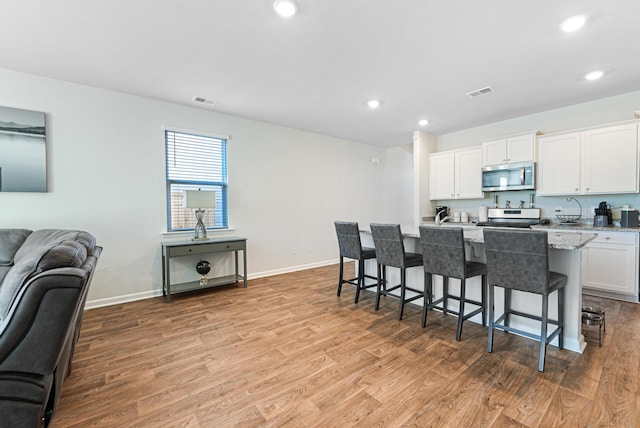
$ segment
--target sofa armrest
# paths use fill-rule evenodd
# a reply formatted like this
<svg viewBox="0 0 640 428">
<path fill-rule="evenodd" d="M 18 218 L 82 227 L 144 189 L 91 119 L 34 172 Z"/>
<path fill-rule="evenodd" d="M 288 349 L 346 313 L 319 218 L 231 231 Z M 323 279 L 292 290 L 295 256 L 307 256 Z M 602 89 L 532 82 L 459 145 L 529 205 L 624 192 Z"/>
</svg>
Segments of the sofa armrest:
<svg viewBox="0 0 640 428">
<path fill-rule="evenodd" d="M 41 273 L 30 279 L 19 297 L 15 302 L 0 326 L 0 371 L 23 371 L 44 375 L 52 373 L 55 369 L 67 335 L 74 325 L 74 318 L 84 288 L 91 273 L 80 268 L 58 268 Z"/>
</svg>

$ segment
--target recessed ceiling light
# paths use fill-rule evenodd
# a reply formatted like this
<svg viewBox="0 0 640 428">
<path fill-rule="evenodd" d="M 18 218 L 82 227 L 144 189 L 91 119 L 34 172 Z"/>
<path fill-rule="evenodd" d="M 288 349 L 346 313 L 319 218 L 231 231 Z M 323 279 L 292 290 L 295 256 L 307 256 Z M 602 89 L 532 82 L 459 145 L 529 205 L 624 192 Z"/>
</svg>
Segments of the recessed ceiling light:
<svg viewBox="0 0 640 428">
<path fill-rule="evenodd" d="M 602 71 L 596 70 L 598 71 L 593 71 L 585 75 L 585 79 L 591 81 L 596 80 L 602 77 L 604 73 Z"/>
<path fill-rule="evenodd" d="M 586 22 L 586 18 L 582 16 L 575 16 L 570 18 L 569 18 L 562 23 L 560 28 L 565 32 L 572 32 L 576 31 L 582 27 Z"/>
<path fill-rule="evenodd" d="M 295 2 L 291 0 L 276 0 L 273 5 L 276 12 L 281 16 L 287 18 L 291 17 L 296 14 L 298 10 L 297 6 Z"/>
<path fill-rule="evenodd" d="M 428 125 L 429 121 L 425 119 L 423 119 L 418 122 L 418 123 L 420 126 L 424 126 Z"/>
<path fill-rule="evenodd" d="M 378 108 L 381 104 L 382 103 L 378 100 L 372 99 L 367 102 L 367 106 L 372 109 L 374 109 Z"/>
</svg>

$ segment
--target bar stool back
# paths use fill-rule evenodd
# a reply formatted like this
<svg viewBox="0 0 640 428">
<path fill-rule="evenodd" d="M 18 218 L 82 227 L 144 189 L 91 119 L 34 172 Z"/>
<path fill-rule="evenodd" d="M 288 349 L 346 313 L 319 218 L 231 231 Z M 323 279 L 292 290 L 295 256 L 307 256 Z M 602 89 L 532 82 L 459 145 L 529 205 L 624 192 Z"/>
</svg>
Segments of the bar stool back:
<svg viewBox="0 0 640 428">
<path fill-rule="evenodd" d="M 335 221 L 335 227 L 339 245 L 340 259 L 339 270 L 340 268 L 337 296 L 341 296 L 342 284 L 348 283 L 356 287 L 354 303 L 358 303 L 361 290 L 377 286 L 377 283 L 366 284 L 366 278 L 374 279 L 378 280 L 376 276 L 366 275 L 365 270 L 365 260 L 376 258 L 375 248 L 362 247 L 361 243 L 359 227 L 357 222 L 349 222 Z M 344 257 L 358 261 L 358 273 L 356 277 L 349 279 L 344 279 Z"/>
<path fill-rule="evenodd" d="M 404 305 L 406 303 L 424 297 L 424 290 L 419 290 L 406 285 L 406 269 L 417 266 L 421 266 L 423 262 L 421 254 L 411 253 L 405 253 L 400 224 L 371 224 L 370 226 L 374 242 L 378 267 L 377 272 L 377 286 L 375 310 L 379 310 L 380 297 L 382 295 L 401 299 L 398 316 L 398 320 L 402 320 Z M 392 267 L 400 269 L 400 284 L 382 289 L 382 284 L 387 284 L 387 267 Z M 406 298 L 406 290 L 417 294 L 408 298 Z M 400 289 L 400 295 L 393 294 L 392 291 Z"/>
<path fill-rule="evenodd" d="M 489 325 L 488 352 L 492 351 L 494 329 L 517 333 L 540 341 L 540 349 L 538 371 L 544 371 L 546 345 L 558 336 L 559 349 L 563 349 L 564 303 L 564 288 L 568 280 L 567 275 L 549 271 L 547 231 L 483 229 L 489 281 Z M 511 308 L 511 299 L 512 289 L 542 295 L 542 312 L 541 316 L 524 313 Z M 539 335 L 516 329 L 509 326 L 511 314 L 541 321 L 541 330 Z M 496 286 L 503 287 L 505 291 L 504 313 L 494 321 L 494 290 Z M 558 320 L 548 319 L 548 304 L 549 294 L 558 290 Z M 548 324 L 557 325 L 556 329 L 548 335 Z"/>
<path fill-rule="evenodd" d="M 458 316 L 458 322 L 455 340 L 460 341 L 464 321 L 482 312 L 482 322 L 485 326 L 486 295 L 487 285 L 486 278 L 487 268 L 485 264 L 466 260 L 464 242 L 463 229 L 454 227 L 441 227 L 419 226 L 422 247 L 425 276 L 425 304 L 423 308 L 422 326 L 426 326 L 427 311 L 434 308 L 442 310 L 445 314 L 450 312 Z M 481 275 L 481 301 L 471 300 L 466 297 L 466 279 Z M 443 277 L 443 297 L 434 302 L 432 296 L 432 275 L 439 275 Z M 450 294 L 448 286 L 449 278 L 458 278 L 461 282 L 459 296 Z M 448 309 L 448 298 L 459 300 L 458 312 Z M 465 315 L 465 303 L 471 303 L 478 308 Z"/>
</svg>

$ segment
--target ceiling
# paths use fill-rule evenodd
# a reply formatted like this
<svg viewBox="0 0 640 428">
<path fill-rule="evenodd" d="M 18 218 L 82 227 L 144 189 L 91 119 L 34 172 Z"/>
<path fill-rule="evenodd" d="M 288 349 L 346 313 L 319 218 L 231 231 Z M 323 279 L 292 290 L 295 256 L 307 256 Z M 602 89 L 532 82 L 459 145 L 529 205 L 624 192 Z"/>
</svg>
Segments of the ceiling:
<svg viewBox="0 0 640 428">
<path fill-rule="evenodd" d="M 271 0 L 55 0 L 22 0 L 3 3 L 3 22 L 0 28 L 0 68 L 4 68 L 211 110 L 379 146 L 394 146 L 410 143 L 413 130 L 420 129 L 437 135 L 640 89 L 640 57 L 637 45 L 640 40 L 640 0 L 547 0 L 525 1 L 504 0 L 462 1 L 420 0 L 297 0 L 299 13 L 288 20 L 275 15 Z M 580 13 L 589 19 L 581 31 L 567 35 L 558 29 L 563 20 Z M 490 85 L 496 91 L 473 99 L 464 94 Z M 598 68 L 606 73 L 599 81 L 585 81 L 584 74 Z M 219 101 L 214 106 L 193 102 L 194 95 Z M 366 107 L 366 101 L 375 97 L 383 103 L 376 111 Z M 422 129 L 416 122 L 424 117 L 431 122 Z"/>
</svg>

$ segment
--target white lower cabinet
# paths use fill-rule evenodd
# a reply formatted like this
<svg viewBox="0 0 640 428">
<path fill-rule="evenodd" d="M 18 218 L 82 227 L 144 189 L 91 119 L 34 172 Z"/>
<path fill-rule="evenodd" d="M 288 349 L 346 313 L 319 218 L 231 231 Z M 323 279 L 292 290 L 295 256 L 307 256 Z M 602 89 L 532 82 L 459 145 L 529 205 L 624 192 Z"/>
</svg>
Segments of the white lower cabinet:
<svg viewBox="0 0 640 428">
<path fill-rule="evenodd" d="M 638 232 L 604 232 L 598 231 L 598 237 L 587 245 L 582 251 L 582 285 L 584 294 L 593 294 L 633 301 L 638 301 Z"/>
</svg>

